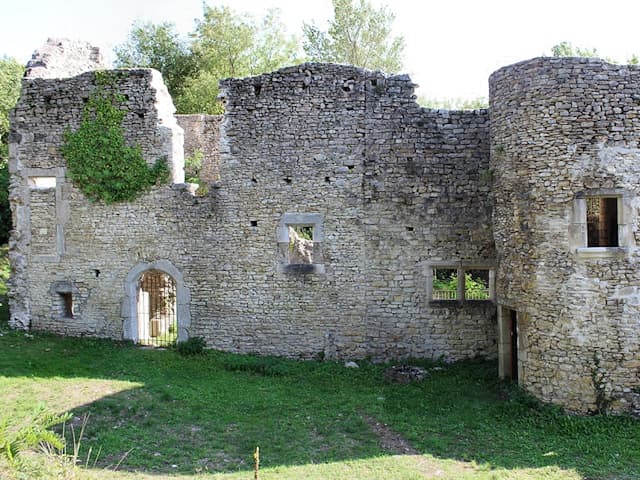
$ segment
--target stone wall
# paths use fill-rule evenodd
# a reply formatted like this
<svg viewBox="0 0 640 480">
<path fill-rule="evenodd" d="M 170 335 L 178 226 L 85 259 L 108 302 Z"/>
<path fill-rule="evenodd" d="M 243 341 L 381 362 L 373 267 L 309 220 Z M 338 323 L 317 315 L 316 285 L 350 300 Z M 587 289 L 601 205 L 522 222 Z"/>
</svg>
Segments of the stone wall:
<svg viewBox="0 0 640 480">
<path fill-rule="evenodd" d="M 122 294 L 118 276 L 130 268 L 129 250 L 143 248 L 146 240 L 136 234 L 135 227 L 141 222 L 147 238 L 153 235 L 155 228 L 149 225 L 157 213 L 162 216 L 163 205 L 139 203 L 137 209 L 131 204 L 109 206 L 89 202 L 65 176 L 65 161 L 59 151 L 65 131 L 79 128 L 84 106 L 95 87 L 93 72 L 66 79 L 23 79 L 21 96 L 11 118 L 11 130 L 9 139 L 11 184 L 10 193 L 14 227 L 10 242 L 10 256 L 15 273 L 10 281 L 11 323 L 17 327 L 30 327 L 68 333 L 122 336 L 122 323 L 117 305 Z M 174 121 L 172 103 L 158 72 L 150 70 L 131 70 L 118 73 L 114 85 L 102 88 L 115 88 L 126 97 L 127 114 L 123 122 L 127 142 L 131 145 L 139 145 L 146 161 L 151 164 L 161 157 L 166 158 L 174 181 L 180 181 L 182 173 L 181 131 Z M 76 299 L 77 315 L 60 322 L 60 295 L 68 291 L 51 291 L 55 282 L 65 282 L 79 292 Z M 145 209 L 154 211 L 147 219 Z M 101 282 L 96 270 L 104 272 Z M 123 263 L 122 272 L 116 268 L 119 262 Z M 103 278 L 113 278 L 113 285 Z M 169 108 L 162 104 L 169 101 Z"/>
<path fill-rule="evenodd" d="M 611 399 L 615 410 L 626 409 L 632 391 L 640 386 L 640 291 L 638 210 L 640 189 L 640 153 L 638 142 L 640 131 L 640 69 L 630 66 L 612 65 L 596 59 L 558 59 L 540 58 L 505 67 L 490 77 L 493 190 L 495 200 L 494 231 L 499 263 L 497 282 L 498 304 L 517 312 L 519 377 L 525 388 L 544 400 L 556 402 L 578 411 L 595 410 Z M 618 199 L 618 246 L 588 248 L 584 199 L 599 196 Z M 503 326 L 508 320 L 503 313 L 501 320 Z M 501 350 L 509 349 L 506 339 Z"/>
<path fill-rule="evenodd" d="M 205 336 L 209 348 L 309 358 L 418 357 L 455 359 L 497 355 L 495 307 L 491 302 L 432 302 L 428 292 L 432 263 L 494 265 L 488 175 L 488 112 L 446 112 L 423 110 L 415 104 L 411 80 L 405 76 L 390 77 L 346 66 L 308 64 L 257 77 L 223 82 L 228 111 L 220 128 L 220 180 L 202 197 L 192 195 L 175 174 L 173 185 L 157 187 L 133 202 L 108 206 L 89 202 L 65 177 L 65 163 L 58 153 L 65 127 L 77 128 L 84 102 L 92 88 L 92 73 L 59 81 L 27 80 L 12 120 L 12 200 L 17 226 L 12 242 L 12 257 L 17 273 L 11 289 L 13 325 L 69 334 L 135 338 L 135 281 L 146 267 L 154 264 L 180 278 L 178 286 L 184 335 Z M 117 89 L 128 97 L 126 127 L 129 143 L 139 143 L 149 162 L 180 144 L 179 131 L 173 139 L 164 129 L 178 132 L 167 116 L 171 108 L 151 85 L 154 74 L 143 69 L 120 74 Z M 288 264 L 289 224 L 313 227 L 313 264 Z M 29 177 L 55 176 L 53 191 L 29 189 Z M 191 127 L 181 118 L 188 139 L 215 129 L 215 120 L 202 117 L 212 129 Z M 65 300 L 73 296 L 73 316 L 65 312 Z M 55 210 L 55 243 L 49 225 Z M 174 170 L 181 166 L 177 155 Z"/>
<path fill-rule="evenodd" d="M 78 127 L 84 106 L 95 86 L 92 72 L 59 80 L 25 79 L 21 97 L 11 119 L 10 147 L 11 197 L 14 225 L 10 254 L 13 271 L 10 287 L 12 326 L 73 334 L 137 339 L 137 281 L 147 269 L 161 269 L 176 280 L 179 339 L 202 335 L 210 348 L 307 358 L 444 358 L 448 360 L 498 355 L 501 375 L 517 375 L 521 384 L 537 396 L 582 412 L 606 408 L 637 411 L 640 363 L 640 274 L 638 270 L 640 155 L 640 69 L 589 59 L 535 59 L 498 70 L 490 79 L 491 111 L 450 112 L 422 109 L 415 103 L 414 86 L 408 76 L 392 76 L 341 65 L 306 64 L 251 78 L 222 81 L 227 110 L 223 118 L 197 115 L 173 117 L 173 105 L 157 73 L 150 70 L 119 71 L 114 87 L 125 96 L 127 113 L 124 123 L 128 144 L 139 144 L 148 163 L 167 156 L 172 172 L 172 184 L 155 187 L 132 203 L 111 205 L 89 202 L 66 177 L 66 165 L 59 152 L 65 130 Z M 496 305 L 493 301 L 437 300 L 431 294 L 434 268 L 470 270 L 496 271 Z M 593 247 L 587 223 L 587 203 L 605 198 L 613 214 L 614 242 Z M 212 183 L 207 195 L 195 196 L 183 181 L 182 131 L 184 127 L 187 154 L 201 148 L 206 158 L 201 178 Z M 305 253 L 296 257 L 291 250 L 305 230 Z M 516 320 L 517 345 L 511 349 L 511 317 Z M 458 295 L 464 295 L 464 282 L 458 282 Z"/>
</svg>

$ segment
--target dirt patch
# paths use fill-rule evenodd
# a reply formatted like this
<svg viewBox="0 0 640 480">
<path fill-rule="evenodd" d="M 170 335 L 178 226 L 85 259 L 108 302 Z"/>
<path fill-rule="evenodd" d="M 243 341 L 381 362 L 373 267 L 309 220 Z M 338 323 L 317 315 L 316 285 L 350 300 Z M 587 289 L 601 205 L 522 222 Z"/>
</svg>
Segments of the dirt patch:
<svg viewBox="0 0 640 480">
<path fill-rule="evenodd" d="M 382 423 L 373 417 L 362 413 L 361 416 L 364 421 L 368 424 L 379 440 L 381 448 L 390 453 L 405 455 L 420 455 L 419 451 L 412 447 L 410 443 L 399 434 L 394 431 L 385 424 Z"/>
</svg>

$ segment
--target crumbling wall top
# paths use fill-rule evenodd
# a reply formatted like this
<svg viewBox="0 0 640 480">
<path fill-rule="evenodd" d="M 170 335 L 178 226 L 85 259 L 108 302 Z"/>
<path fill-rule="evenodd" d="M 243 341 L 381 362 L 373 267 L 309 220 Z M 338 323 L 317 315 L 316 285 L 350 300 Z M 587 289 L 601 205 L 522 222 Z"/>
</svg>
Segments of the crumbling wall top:
<svg viewBox="0 0 640 480">
<path fill-rule="evenodd" d="M 34 52 L 31 58 L 26 65 L 25 78 L 59 78 L 72 77 L 87 71 L 107 68 L 99 49 L 88 42 L 61 38 L 49 38 L 45 44 Z"/>
</svg>

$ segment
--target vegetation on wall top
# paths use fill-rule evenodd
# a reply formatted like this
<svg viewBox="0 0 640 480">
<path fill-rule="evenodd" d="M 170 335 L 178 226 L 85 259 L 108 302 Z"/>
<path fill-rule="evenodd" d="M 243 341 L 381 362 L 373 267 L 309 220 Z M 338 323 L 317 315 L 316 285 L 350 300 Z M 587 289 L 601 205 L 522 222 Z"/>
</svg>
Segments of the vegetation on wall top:
<svg viewBox="0 0 640 480">
<path fill-rule="evenodd" d="M 120 108 L 125 98 L 113 90 L 114 73 L 96 72 L 96 89 L 88 99 L 79 128 L 74 132 L 66 130 L 61 152 L 67 162 L 67 175 L 78 188 L 91 200 L 101 200 L 108 204 L 118 202 L 133 200 L 152 185 L 168 181 L 169 172 L 165 159 L 159 159 L 151 168 L 145 161 L 138 145 L 132 147 L 126 144 L 122 122 L 127 111 Z"/>
</svg>

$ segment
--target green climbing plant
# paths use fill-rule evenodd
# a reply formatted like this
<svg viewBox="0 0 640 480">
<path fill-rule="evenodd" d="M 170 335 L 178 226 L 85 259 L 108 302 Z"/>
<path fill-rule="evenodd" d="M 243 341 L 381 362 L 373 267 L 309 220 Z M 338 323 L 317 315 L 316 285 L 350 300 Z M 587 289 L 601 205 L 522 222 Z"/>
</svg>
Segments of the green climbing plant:
<svg viewBox="0 0 640 480">
<path fill-rule="evenodd" d="M 166 159 L 158 159 L 153 166 L 149 166 L 144 160 L 140 146 L 130 146 L 126 143 L 122 123 L 127 111 L 121 108 L 126 98 L 115 90 L 116 73 L 102 72 L 95 73 L 96 88 L 87 101 L 79 128 L 74 132 L 69 129 L 65 133 L 61 153 L 67 161 L 67 175 L 76 186 L 91 200 L 101 200 L 107 203 L 129 201 L 134 199 L 154 184 L 166 183 L 170 177 Z"/>
</svg>

